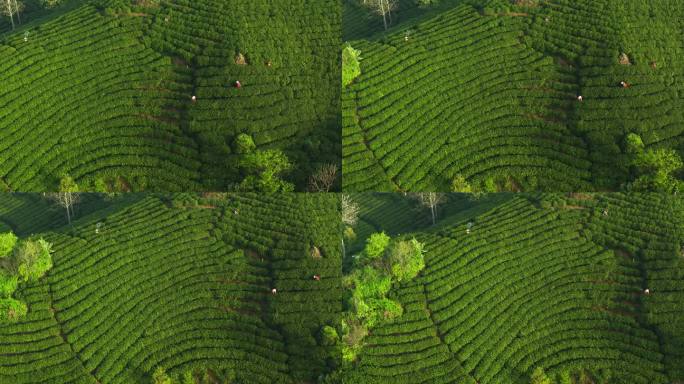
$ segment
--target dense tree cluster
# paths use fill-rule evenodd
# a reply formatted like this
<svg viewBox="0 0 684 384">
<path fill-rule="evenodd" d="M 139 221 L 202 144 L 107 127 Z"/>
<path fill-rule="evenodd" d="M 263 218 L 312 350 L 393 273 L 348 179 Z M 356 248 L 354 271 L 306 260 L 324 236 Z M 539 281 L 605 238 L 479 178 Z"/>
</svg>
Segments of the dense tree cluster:
<svg viewBox="0 0 684 384">
<path fill-rule="evenodd" d="M 386 320 L 398 317 L 404 312 L 400 303 L 387 297 L 394 282 L 401 282 L 413 279 L 425 267 L 423 244 L 413 238 L 407 240 L 403 239 L 392 239 L 383 232 L 373 234 L 367 239 L 365 247 L 360 254 L 354 256 L 354 266 L 350 274 L 345 277 L 345 286 L 351 291 L 348 303 L 349 309 L 342 323 L 342 342 L 341 349 L 343 361 L 350 362 L 354 360 L 361 349 L 364 337 L 368 334 L 368 330 Z M 332 330 L 324 330 L 327 338 L 333 338 L 338 334 Z"/>
<path fill-rule="evenodd" d="M 16 321 L 27 314 L 27 308 L 26 304 L 12 297 L 17 288 L 20 281 L 26 282 L 39 280 L 52 266 L 51 255 L 52 251 L 50 243 L 41 238 L 36 240 L 28 239 L 20 241 L 12 232 L 0 234 L 0 321 Z"/>
</svg>

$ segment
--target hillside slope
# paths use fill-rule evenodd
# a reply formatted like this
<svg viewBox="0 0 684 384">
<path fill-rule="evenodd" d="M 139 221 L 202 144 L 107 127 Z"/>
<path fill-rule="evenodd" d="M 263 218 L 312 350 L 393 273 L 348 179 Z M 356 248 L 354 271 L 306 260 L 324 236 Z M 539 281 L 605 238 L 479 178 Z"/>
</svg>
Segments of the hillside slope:
<svg viewBox="0 0 684 384">
<path fill-rule="evenodd" d="M 174 376 L 195 368 L 229 373 L 242 383 L 309 382 L 328 370 L 329 351 L 316 340 L 322 325 L 334 323 L 341 310 L 338 204 L 335 195 L 282 195 L 270 197 L 243 194 L 199 199 L 193 195 L 163 196 L 146 196 L 112 212 L 105 210 L 77 220 L 73 227 L 40 234 L 54 244 L 54 267 L 41 282 L 19 288 L 18 297 L 29 305 L 28 317 L 15 324 L 0 324 L 0 383 L 149 383 L 152 371 L 161 366 Z M 321 252 L 321 258 L 312 256 L 314 246 Z M 322 277 L 319 282 L 311 278 L 315 273 Z M 278 289 L 277 295 L 270 294 L 273 287 Z"/>
<path fill-rule="evenodd" d="M 251 136 L 258 149 L 282 149 L 296 167 L 286 178 L 304 190 L 308 176 L 322 163 L 339 164 L 341 156 L 339 110 L 341 7 L 331 3 L 302 0 L 277 1 L 213 0 L 191 1 L 160 1 L 152 7 L 132 6 L 128 0 L 89 0 L 69 3 L 67 9 L 35 19 L 12 32 L 0 35 L 0 157 L 0 188 L 18 191 L 56 190 L 60 175 L 69 174 L 87 190 L 94 190 L 97 181 L 123 180 L 126 189 L 159 191 L 222 190 L 235 188 L 244 176 L 239 167 L 242 155 L 237 153 L 236 138 L 241 132 Z"/>
<path fill-rule="evenodd" d="M 407 233 L 425 244 L 425 268 L 417 279 L 394 288 L 389 296 L 403 304 L 404 314 L 371 330 L 356 364 L 343 372 L 343 383 L 529 383 L 533 370 L 543 368 L 552 378 L 565 372 L 576 374 L 586 371 L 599 383 L 670 383 L 684 380 L 684 284 L 684 258 L 682 246 L 684 231 L 684 202 L 664 195 L 610 195 L 542 196 L 518 196 L 490 209 L 453 222 L 446 217 L 434 227 Z M 382 227 L 394 225 L 390 213 Z"/>
<path fill-rule="evenodd" d="M 591 1 L 545 0 L 532 7 L 515 7 L 502 0 L 471 0 L 444 3 L 451 6 L 431 12 L 407 9 L 398 15 L 413 14 L 415 19 L 400 18 L 398 25 L 384 34 L 374 33 L 361 22 L 363 14 L 347 7 L 344 25 L 352 46 L 361 52 L 361 75 L 342 92 L 344 188 L 349 191 L 383 190 L 387 191 L 450 190 L 454 176 L 465 177 L 471 185 L 488 190 L 546 190 L 550 191 L 611 190 L 622 188 L 633 179 L 624 140 L 629 133 L 640 135 L 647 149 L 670 148 L 684 155 L 684 80 L 682 7 L 678 1 Z M 359 27 L 357 35 L 348 30 Z"/>
</svg>

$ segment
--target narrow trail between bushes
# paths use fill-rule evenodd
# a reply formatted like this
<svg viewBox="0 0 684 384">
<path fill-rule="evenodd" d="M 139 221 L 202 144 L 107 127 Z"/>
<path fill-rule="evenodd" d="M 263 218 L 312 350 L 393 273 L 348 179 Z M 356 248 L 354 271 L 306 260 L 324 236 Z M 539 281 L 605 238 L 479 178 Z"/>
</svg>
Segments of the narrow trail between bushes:
<svg viewBox="0 0 684 384">
<path fill-rule="evenodd" d="M 48 289 L 49 303 L 49 310 L 50 314 L 56 325 L 59 331 L 59 336 L 63 341 L 69 348 L 71 352 L 74 359 L 78 361 L 84 372 L 88 372 L 89 375 L 94 379 L 96 383 L 100 384 L 101 383 L 97 376 L 95 370 L 91 371 L 86 368 L 84 361 L 80 358 L 79 354 L 75 351 L 73 346 L 67 339 L 64 327 L 57 317 L 58 310 L 54 307 L 54 297 L 53 290 L 52 286 L 49 281 L 50 272 L 49 271 L 45 277 Z"/>
<path fill-rule="evenodd" d="M 381 171 L 382 169 L 383 176 L 392 183 L 392 186 L 397 190 L 401 190 L 397 182 L 394 177 L 389 177 L 387 170 L 382 164 L 380 160 L 370 146 L 366 129 L 364 129 L 362 122 L 363 121 L 359 114 L 359 102 L 358 93 L 354 91 L 354 111 L 356 119 L 357 119 L 359 128 L 361 132 L 364 146 L 368 151 L 371 155 L 372 159 L 378 166 Z"/>
<path fill-rule="evenodd" d="M 449 344 L 445 340 L 444 335 L 440 331 L 436 321 L 434 317 L 428 301 L 427 294 L 426 285 L 421 283 L 422 289 L 422 293 L 424 300 L 425 304 L 425 308 L 428 314 L 429 319 L 433 326 L 436 335 L 439 339 L 441 344 L 445 345 L 452 357 L 452 359 L 456 361 L 463 367 L 463 363 L 454 352 L 451 348 Z M 467 372 L 468 376 L 474 380 L 479 383 L 479 379 L 475 378 L 472 371 L 471 372 Z"/>
<path fill-rule="evenodd" d="M 254 258 L 262 267 L 266 269 L 268 278 L 267 285 L 264 290 L 264 294 L 260 302 L 261 312 L 259 316 L 266 326 L 277 332 L 285 348 L 287 342 L 282 327 L 275 322 L 273 314 L 275 313 L 274 302 L 282 292 L 278 292 L 274 295 L 270 292 L 273 288 L 277 289 L 275 275 L 271 256 L 267 254 L 261 255 L 254 251 L 251 251 L 255 257 Z M 291 366 L 290 361 L 292 358 L 290 354 L 287 354 L 287 371 L 288 375 L 292 374 L 289 367 Z M 263 259 L 263 262 L 257 260 L 257 258 Z"/>
</svg>

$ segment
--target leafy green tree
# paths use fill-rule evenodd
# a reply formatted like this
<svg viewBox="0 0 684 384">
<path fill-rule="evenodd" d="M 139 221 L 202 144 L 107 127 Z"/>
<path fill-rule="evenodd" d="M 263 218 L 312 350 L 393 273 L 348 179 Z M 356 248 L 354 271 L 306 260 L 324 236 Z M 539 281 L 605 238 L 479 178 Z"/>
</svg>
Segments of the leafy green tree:
<svg viewBox="0 0 684 384">
<path fill-rule="evenodd" d="M 400 282 L 413 279 L 425 266 L 423 252 L 423 245 L 414 238 L 407 241 L 396 241 L 391 245 L 387 254 L 387 264 L 393 276 Z"/>
<path fill-rule="evenodd" d="M 353 295 L 356 298 L 363 299 L 375 297 L 382 297 L 389 292 L 391 285 L 391 277 L 385 274 L 381 271 L 371 266 L 366 266 L 362 268 L 355 270 L 352 275 L 353 287 L 354 288 Z"/>
<path fill-rule="evenodd" d="M 658 149 L 654 150 L 647 150 L 636 154 L 633 164 L 638 170 L 640 176 L 634 181 L 633 188 L 639 190 L 663 192 L 673 192 L 677 190 L 682 183 L 673 175 L 684 166 L 682 160 L 675 150 L 669 149 Z"/>
<path fill-rule="evenodd" d="M 59 205 L 66 209 L 66 214 L 69 224 L 71 224 L 71 219 L 73 216 L 73 207 L 77 204 L 80 199 L 79 188 L 71 176 L 65 175 L 60 179 L 59 192 L 55 193 L 50 193 L 48 196 Z"/>
<path fill-rule="evenodd" d="M 292 169 L 292 165 L 284 153 L 279 150 L 264 150 L 247 153 L 241 161 L 241 168 L 249 174 L 240 185 L 240 190 L 266 192 L 292 192 L 294 189 L 294 185 L 285 181 L 280 178 L 283 173 Z"/>
<path fill-rule="evenodd" d="M 385 250 L 390 242 L 390 237 L 383 232 L 372 234 L 367 240 L 363 253 L 365 257 L 370 260 L 376 259 L 382 256 Z"/>
<path fill-rule="evenodd" d="M 18 283 L 18 279 L 16 275 L 13 275 L 7 272 L 0 269 L 0 298 L 10 298 L 15 291 L 17 287 Z"/>
<path fill-rule="evenodd" d="M 360 60 L 361 51 L 354 49 L 348 42 L 343 49 L 342 56 L 342 83 L 343 87 L 348 85 L 352 83 L 357 77 L 361 75 Z"/>
<path fill-rule="evenodd" d="M 16 251 L 17 259 L 19 267 L 18 268 L 19 276 L 25 281 L 35 281 L 39 279 L 52 267 L 51 248 L 51 244 L 41 238 L 36 241 L 32 240 L 26 240 L 20 243 Z"/>
<path fill-rule="evenodd" d="M 397 317 L 403 313 L 403 309 L 400 304 L 385 297 L 379 298 L 369 298 L 355 302 L 356 314 L 363 322 L 364 326 L 371 328 L 385 320 Z"/>
<path fill-rule="evenodd" d="M 25 316 L 27 312 L 27 306 L 23 302 L 16 300 L 12 298 L 0 298 L 0 322 L 7 321 L 11 322 L 15 322 L 19 319 Z"/>
<path fill-rule="evenodd" d="M 540 367 L 537 367 L 533 372 L 532 376 L 531 377 L 531 384 L 553 384 L 553 381 L 548 377 L 544 371 L 544 369 Z"/>
<path fill-rule="evenodd" d="M 0 234 L 0 258 L 6 257 L 10 255 L 16 244 L 17 240 L 17 236 L 11 232 Z"/>
<path fill-rule="evenodd" d="M 349 318 L 343 319 L 342 324 L 343 337 L 342 356 L 343 361 L 348 362 L 354 361 L 361 349 L 363 340 L 368 334 L 368 328 L 362 324 L 359 319 L 352 316 L 347 317 Z"/>
<path fill-rule="evenodd" d="M 473 191 L 472 187 L 462 175 L 455 175 L 452 181 L 451 190 L 452 192 L 465 193 L 472 193 Z"/>
</svg>

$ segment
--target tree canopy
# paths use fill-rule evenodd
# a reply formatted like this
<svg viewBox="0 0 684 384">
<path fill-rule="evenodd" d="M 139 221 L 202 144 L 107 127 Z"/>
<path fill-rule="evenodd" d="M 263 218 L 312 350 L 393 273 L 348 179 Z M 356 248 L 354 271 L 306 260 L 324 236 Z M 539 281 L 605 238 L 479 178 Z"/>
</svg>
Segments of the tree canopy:
<svg viewBox="0 0 684 384">
<path fill-rule="evenodd" d="M 5 261 L 0 266 L 0 321 L 16 321 L 25 315 L 27 311 L 26 305 L 12 297 L 18 286 L 20 280 L 25 282 L 39 280 L 52 266 L 51 251 L 51 244 L 40 237 L 36 240 L 30 239 L 20 240 L 11 232 L 0 234 L 0 255 Z"/>
<path fill-rule="evenodd" d="M 19 267 L 18 268 L 19 276 L 25 281 L 35 281 L 42 277 L 52 266 L 51 251 L 52 253 L 51 244 L 41 238 L 37 240 L 27 240 L 20 243 L 19 247 L 15 251 Z"/>
<path fill-rule="evenodd" d="M 669 149 L 657 149 L 653 150 L 647 150 L 636 153 L 632 164 L 638 169 L 638 176 L 633 185 L 633 189 L 640 190 L 666 192 L 673 192 L 677 190 L 681 187 L 681 182 L 675 177 L 675 173 L 681 169 L 684 165 L 680 157 L 675 150 Z"/>
<path fill-rule="evenodd" d="M 247 191 L 274 192 L 292 192 L 294 189 L 294 185 L 282 179 L 281 177 L 283 173 L 292 169 L 292 165 L 286 155 L 281 150 L 258 150 L 252 152 L 246 153 L 241 163 L 241 167 L 247 175 L 240 185 L 240 189 Z"/>
<path fill-rule="evenodd" d="M 384 231 L 370 235 L 361 254 L 357 256 L 354 267 L 349 275 L 345 277 L 345 285 L 351 292 L 348 304 L 349 309 L 345 319 L 342 324 L 343 340 L 342 352 L 343 360 L 347 362 L 353 361 L 360 350 L 362 341 L 369 329 L 382 322 L 402 315 L 403 309 L 400 303 L 388 297 L 390 293 L 393 283 L 411 280 L 424 268 L 423 245 L 414 238 L 407 240 L 397 239 L 393 240 Z"/>
<path fill-rule="evenodd" d="M 0 258 L 6 257 L 10 255 L 16 244 L 17 240 L 17 236 L 11 232 L 0 234 Z"/>
</svg>

